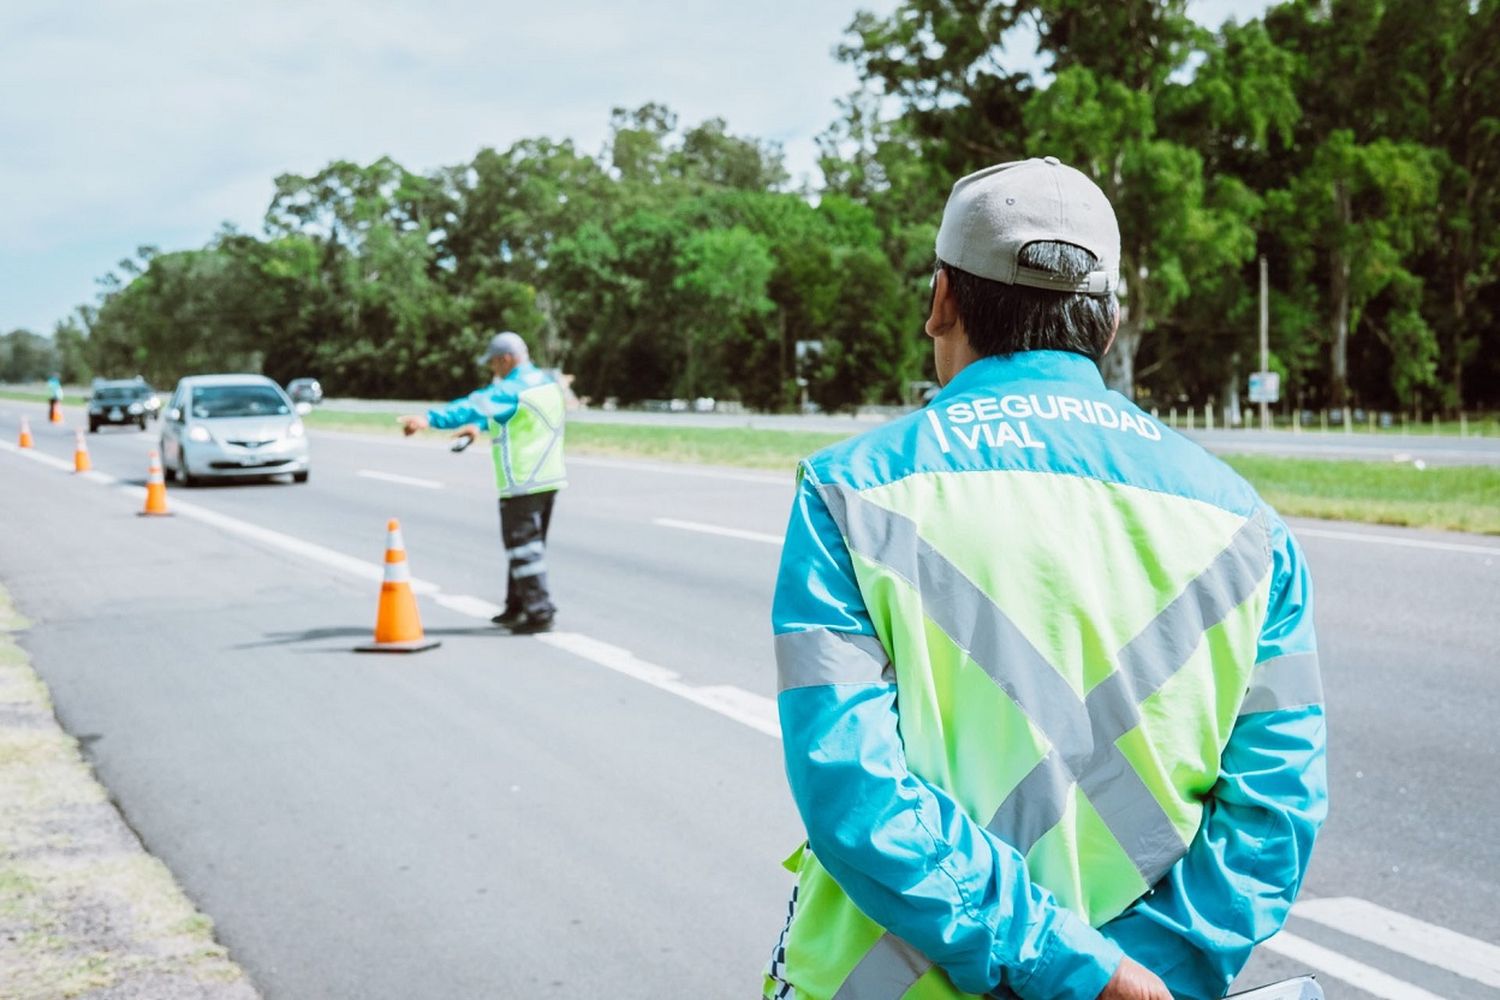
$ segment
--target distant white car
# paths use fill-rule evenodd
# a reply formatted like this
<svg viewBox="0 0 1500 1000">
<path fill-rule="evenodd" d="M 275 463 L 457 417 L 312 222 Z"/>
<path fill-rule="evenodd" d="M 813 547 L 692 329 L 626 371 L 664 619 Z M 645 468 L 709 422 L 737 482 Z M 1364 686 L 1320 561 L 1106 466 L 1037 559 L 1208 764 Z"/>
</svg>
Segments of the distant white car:
<svg viewBox="0 0 1500 1000">
<path fill-rule="evenodd" d="M 161 451 L 164 470 L 187 486 L 204 479 L 290 474 L 296 483 L 307 482 L 310 473 L 309 450 L 301 415 L 311 408 L 306 404 L 295 404 L 273 380 L 251 374 L 190 376 L 179 381 L 162 421 Z"/>
</svg>

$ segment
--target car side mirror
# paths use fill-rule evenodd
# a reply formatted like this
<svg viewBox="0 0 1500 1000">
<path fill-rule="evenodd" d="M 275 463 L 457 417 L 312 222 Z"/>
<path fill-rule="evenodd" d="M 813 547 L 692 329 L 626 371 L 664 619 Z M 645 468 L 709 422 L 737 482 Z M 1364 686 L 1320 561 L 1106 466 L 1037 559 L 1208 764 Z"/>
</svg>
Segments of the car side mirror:
<svg viewBox="0 0 1500 1000">
<path fill-rule="evenodd" d="M 173 422 L 181 422 L 183 418 L 183 414 L 181 408 L 174 407 L 169 409 L 167 415 L 168 419 Z"/>
<path fill-rule="evenodd" d="M 305 401 L 301 401 L 294 404 L 295 411 L 300 415 L 306 415 L 312 412 L 313 408 L 311 404 Z"/>
</svg>

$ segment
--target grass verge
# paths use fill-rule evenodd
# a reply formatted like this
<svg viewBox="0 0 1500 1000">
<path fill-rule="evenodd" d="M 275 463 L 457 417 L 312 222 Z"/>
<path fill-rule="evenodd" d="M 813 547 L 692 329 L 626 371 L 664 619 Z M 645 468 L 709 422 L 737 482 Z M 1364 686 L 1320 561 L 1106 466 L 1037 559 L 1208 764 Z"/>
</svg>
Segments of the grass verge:
<svg viewBox="0 0 1500 1000">
<path fill-rule="evenodd" d="M 1259 456 L 1228 456 L 1224 459 L 1251 483 L 1284 515 L 1500 535 L 1500 469 L 1485 467 L 1432 467 L 1421 469 L 1402 463 L 1295 459 Z M 574 421 L 568 427 L 568 446 L 571 453 L 754 468 L 790 473 L 799 459 L 848 435 L 755 429 L 603 424 Z M 399 433 L 394 413 L 336 413 L 318 410 L 307 418 L 313 428 Z"/>
<path fill-rule="evenodd" d="M 1224 460 L 1255 486 L 1262 496 L 1284 515 L 1309 517 L 1500 535 L 1500 468 L 1463 466 L 1418 468 L 1409 464 L 1295 459 L 1230 455 Z"/>
<path fill-rule="evenodd" d="M 80 755 L 77 742 L 58 727 L 47 690 L 12 635 L 25 626 L 0 587 L 0 995 L 10 1000 L 53 1000 L 80 997 L 149 997 L 155 1000 L 255 1000 L 257 994 L 212 935 L 212 923 L 192 906 L 162 863 L 146 853 Z"/>
</svg>

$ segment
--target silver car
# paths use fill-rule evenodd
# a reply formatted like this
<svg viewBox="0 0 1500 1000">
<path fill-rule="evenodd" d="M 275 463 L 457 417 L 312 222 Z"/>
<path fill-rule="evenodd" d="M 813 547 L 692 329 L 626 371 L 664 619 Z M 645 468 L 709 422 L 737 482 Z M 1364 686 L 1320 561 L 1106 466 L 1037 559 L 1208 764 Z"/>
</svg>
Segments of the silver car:
<svg viewBox="0 0 1500 1000">
<path fill-rule="evenodd" d="M 305 404 L 294 404 L 275 382 L 258 374 L 190 376 L 179 381 L 162 421 L 161 453 L 165 472 L 188 486 L 202 479 L 290 474 L 297 483 L 309 479 L 309 449 L 301 414 L 311 409 Z"/>
</svg>

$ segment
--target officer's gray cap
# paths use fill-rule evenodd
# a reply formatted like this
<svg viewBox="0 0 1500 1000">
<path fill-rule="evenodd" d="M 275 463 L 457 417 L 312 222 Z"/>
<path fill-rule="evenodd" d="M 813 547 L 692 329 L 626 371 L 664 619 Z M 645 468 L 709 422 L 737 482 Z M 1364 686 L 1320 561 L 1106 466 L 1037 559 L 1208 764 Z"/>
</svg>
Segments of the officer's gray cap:
<svg viewBox="0 0 1500 1000">
<path fill-rule="evenodd" d="M 526 343 L 519 334 L 507 331 L 496 334 L 492 337 L 485 353 L 478 359 L 480 364 L 487 364 L 493 358 L 509 355 L 522 359 L 529 359 L 529 353 Z"/>
<path fill-rule="evenodd" d="M 1114 291 L 1119 283 L 1120 234 L 1114 210 L 1100 188 L 1082 173 L 1050 156 L 996 165 L 961 178 L 954 186 L 946 205 L 935 245 L 939 260 L 976 276 L 1009 284 L 1098 296 Z M 1025 245 L 1042 241 L 1067 243 L 1083 248 L 1098 258 L 1099 268 L 1077 282 L 1019 264 L 1019 254 Z"/>
</svg>

